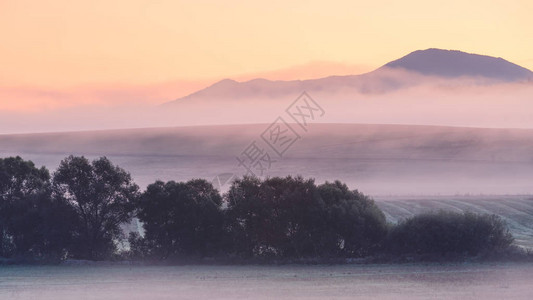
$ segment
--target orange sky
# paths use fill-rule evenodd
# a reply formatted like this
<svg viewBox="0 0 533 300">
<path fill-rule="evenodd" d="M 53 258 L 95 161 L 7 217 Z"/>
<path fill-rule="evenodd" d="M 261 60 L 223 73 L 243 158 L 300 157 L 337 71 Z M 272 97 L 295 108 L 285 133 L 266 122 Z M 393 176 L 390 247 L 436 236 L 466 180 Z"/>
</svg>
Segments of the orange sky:
<svg viewBox="0 0 533 300">
<path fill-rule="evenodd" d="M 0 0 L 0 110 L 43 108 L 111 100 L 94 92 L 118 87 L 123 94 L 120 101 L 128 101 L 128 94 L 141 90 L 148 95 L 142 102 L 162 102 L 181 96 L 222 78 L 248 79 L 257 76 L 273 79 L 300 79 L 365 72 L 415 50 L 435 47 L 503 57 L 533 70 L 533 1 L 454 1 L 356 1 L 350 0 L 308 1 L 212 1 L 206 0 L 184 1 L 142 1 L 138 0 L 90 1 L 55 0 L 40 1 Z"/>
</svg>

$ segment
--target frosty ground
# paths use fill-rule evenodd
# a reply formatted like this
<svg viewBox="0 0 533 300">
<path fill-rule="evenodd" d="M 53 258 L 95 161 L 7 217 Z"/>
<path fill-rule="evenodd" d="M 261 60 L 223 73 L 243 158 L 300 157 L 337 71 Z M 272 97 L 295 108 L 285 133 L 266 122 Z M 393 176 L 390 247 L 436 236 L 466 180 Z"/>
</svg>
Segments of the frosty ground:
<svg viewBox="0 0 533 300">
<path fill-rule="evenodd" d="M 70 265 L 48 266 L 1 266 L 0 271 L 0 299 L 157 299 L 363 299 L 436 299 L 440 298 L 455 299 L 532 299 L 533 264 L 502 263 L 462 264 L 350 265 L 299 265 L 265 266 L 250 265 L 244 266 L 138 266 L 118 265 L 74 266 Z"/>
</svg>

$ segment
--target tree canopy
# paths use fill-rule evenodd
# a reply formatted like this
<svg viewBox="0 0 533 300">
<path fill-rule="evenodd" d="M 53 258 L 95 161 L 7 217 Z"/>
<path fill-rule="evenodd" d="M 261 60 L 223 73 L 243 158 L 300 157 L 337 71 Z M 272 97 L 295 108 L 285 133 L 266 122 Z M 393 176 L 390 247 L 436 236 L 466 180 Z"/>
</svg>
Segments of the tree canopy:
<svg viewBox="0 0 533 300">
<path fill-rule="evenodd" d="M 229 192 L 225 195 L 228 205 L 227 213 L 231 221 L 231 229 L 237 250 L 249 256 L 313 257 L 320 256 L 361 256 L 377 246 L 386 233 L 386 224 L 384 215 L 370 199 L 357 191 L 350 191 L 347 186 L 337 181 L 316 186 L 314 180 L 288 176 L 284 178 L 274 177 L 262 181 L 256 178 L 248 177 L 234 181 Z"/>
<path fill-rule="evenodd" d="M 145 250 L 145 255 L 162 258 L 175 257 L 179 255 L 191 255 L 206 256 L 220 251 L 221 244 L 224 233 L 224 217 L 221 209 L 222 199 L 217 190 L 208 181 L 201 179 L 195 179 L 185 183 L 172 181 L 166 182 L 158 181 L 148 186 L 139 201 L 137 216 L 144 226 L 144 243 L 151 246 Z M 133 239 L 131 243 L 139 242 Z"/>
<path fill-rule="evenodd" d="M 107 158 L 102 157 L 91 162 L 85 157 L 69 156 L 62 161 L 53 176 L 53 197 L 65 203 L 74 211 L 73 230 L 74 245 L 71 252 L 74 257 L 88 259 L 100 259 L 108 257 L 116 250 L 116 242 L 122 238 L 123 233 L 120 225 L 131 221 L 136 201 L 139 195 L 139 187 L 133 182 L 129 173 L 119 167 L 115 166 Z"/>
<path fill-rule="evenodd" d="M 116 257 L 121 251 L 131 258 L 163 260 L 167 259 L 219 257 L 228 258 L 290 259 L 363 257 L 379 254 L 390 254 L 400 256 L 407 254 L 427 254 L 444 256 L 450 254 L 474 256 L 481 253 L 508 249 L 514 240 L 505 223 L 499 216 L 441 211 L 417 215 L 395 224 L 388 224 L 383 213 L 371 198 L 339 181 L 327 182 L 317 185 L 314 180 L 290 176 L 261 179 L 247 176 L 233 180 L 228 192 L 222 194 L 204 179 L 194 179 L 186 182 L 158 181 L 151 184 L 141 193 L 130 174 L 105 157 L 89 160 L 82 156 L 69 156 L 62 161 L 52 176 L 45 167 L 38 168 L 31 162 L 18 157 L 0 158 L 0 258 L 29 257 L 33 259 L 64 259 L 68 258 L 100 260 Z M 122 227 L 134 217 L 142 223 L 143 230 L 130 235 L 128 249 Z"/>
<path fill-rule="evenodd" d="M 7 257 L 28 255 L 36 257 L 50 256 L 63 257 L 69 242 L 69 226 L 65 226 L 64 222 L 68 222 L 68 208 L 51 199 L 50 178 L 49 171 L 45 168 L 36 168 L 33 162 L 24 160 L 19 156 L 0 159 L 0 256 Z"/>
</svg>

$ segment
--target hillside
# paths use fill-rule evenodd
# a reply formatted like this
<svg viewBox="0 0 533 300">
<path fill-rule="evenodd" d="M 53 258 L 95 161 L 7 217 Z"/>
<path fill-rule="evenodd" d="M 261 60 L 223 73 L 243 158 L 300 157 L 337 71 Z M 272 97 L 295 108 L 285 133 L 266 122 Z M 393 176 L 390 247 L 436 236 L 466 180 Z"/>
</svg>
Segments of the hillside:
<svg viewBox="0 0 533 300">
<path fill-rule="evenodd" d="M 509 129 L 484 129 L 428 126 L 340 124 L 312 124 L 307 133 L 300 132 L 301 138 L 280 158 L 270 151 L 274 160 L 267 174 L 284 176 L 290 174 L 314 177 L 319 181 L 341 179 L 353 187 L 373 195 L 400 194 L 450 194 L 461 193 L 512 194 L 533 192 L 530 179 L 533 171 L 533 130 Z M 223 173 L 243 174 L 244 169 L 238 166 L 236 159 L 253 140 L 264 149 L 269 149 L 260 137 L 269 124 L 206 126 L 40 134 L 0 135 L 0 152 L 2 156 L 19 155 L 54 169 L 62 158 L 69 154 L 84 155 L 92 157 L 106 155 L 131 172 L 138 183 L 143 186 L 157 179 L 187 180 L 191 178 L 211 178 Z"/>
</svg>

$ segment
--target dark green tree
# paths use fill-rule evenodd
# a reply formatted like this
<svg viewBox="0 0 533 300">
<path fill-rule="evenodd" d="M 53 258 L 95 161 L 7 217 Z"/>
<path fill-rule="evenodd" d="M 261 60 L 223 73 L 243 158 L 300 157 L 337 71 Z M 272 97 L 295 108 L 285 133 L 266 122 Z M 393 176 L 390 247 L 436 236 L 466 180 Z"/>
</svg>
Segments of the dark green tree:
<svg viewBox="0 0 533 300">
<path fill-rule="evenodd" d="M 75 213 L 75 218 L 72 224 L 74 239 L 71 255 L 76 258 L 89 259 L 94 260 L 107 258 L 115 252 L 117 242 L 123 239 L 121 225 L 131 221 L 135 204 L 139 196 L 139 187 L 133 182 L 129 173 L 113 164 L 106 158 L 102 157 L 91 162 L 84 157 L 69 156 L 62 161 L 53 176 L 53 197 L 67 204 Z"/>
<path fill-rule="evenodd" d="M 261 180 L 256 177 L 246 177 L 234 180 L 228 192 L 224 196 L 228 206 L 226 212 L 226 223 L 228 226 L 233 247 L 232 251 L 240 255 L 247 257 L 251 257 L 259 253 L 268 249 L 266 242 L 269 238 L 269 234 L 267 230 L 269 214 L 269 210 L 261 195 Z"/>
<path fill-rule="evenodd" d="M 387 225 L 385 216 L 372 199 L 356 190 L 351 190 L 344 184 L 339 181 L 331 183 L 327 182 L 319 186 L 318 189 L 321 199 L 325 204 L 326 216 L 323 230 L 326 234 L 324 236 L 328 241 L 324 243 L 324 248 L 334 253 L 339 251 L 344 255 L 356 257 L 364 256 L 377 249 L 387 233 Z"/>
<path fill-rule="evenodd" d="M 222 203 L 222 198 L 212 184 L 202 179 L 195 179 L 185 183 L 172 181 L 166 182 L 158 181 L 149 185 L 139 201 L 137 215 L 143 226 L 145 233 L 143 241 L 136 238 L 131 240 L 133 246 L 143 247 L 146 255 L 163 259 L 180 257 L 203 257 L 219 253 L 223 247 L 224 237 L 224 219 L 221 207 Z"/>
<path fill-rule="evenodd" d="M 317 187 L 313 180 L 290 176 L 284 178 L 274 177 L 262 181 L 257 178 L 245 177 L 234 181 L 229 191 L 225 196 L 228 204 L 227 212 L 229 227 L 236 248 L 235 252 L 245 256 L 274 256 L 292 258 L 336 256 L 363 256 L 376 247 L 386 234 L 387 229 L 384 215 L 371 199 L 356 191 L 351 191 L 341 182 L 327 183 Z"/>
<path fill-rule="evenodd" d="M 63 258 L 70 244 L 70 232 L 68 224 L 70 213 L 67 207 L 60 202 L 51 199 L 50 178 L 48 170 L 44 167 L 36 168 L 33 162 L 24 160 L 19 156 L 0 159 L 0 257 L 20 256 L 36 258 Z"/>
</svg>

